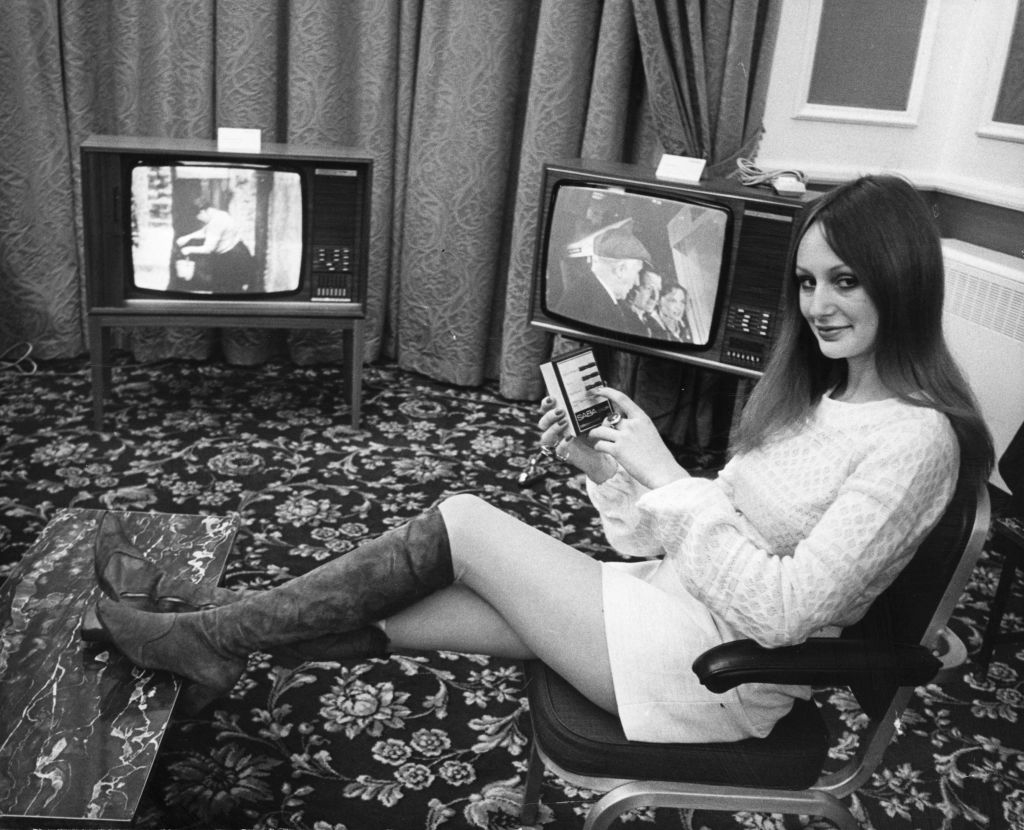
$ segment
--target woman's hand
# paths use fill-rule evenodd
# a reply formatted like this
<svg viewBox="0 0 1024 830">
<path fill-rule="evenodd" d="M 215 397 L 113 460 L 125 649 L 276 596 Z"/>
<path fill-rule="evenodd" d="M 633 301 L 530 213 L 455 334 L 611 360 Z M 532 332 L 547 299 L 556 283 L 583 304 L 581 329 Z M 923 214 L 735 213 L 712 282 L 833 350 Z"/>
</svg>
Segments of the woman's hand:
<svg viewBox="0 0 1024 830">
<path fill-rule="evenodd" d="M 568 423 L 568 416 L 564 411 L 555 408 L 554 401 L 549 397 L 545 397 L 541 403 L 542 415 L 538 423 L 541 430 L 540 445 L 561 460 L 578 468 L 596 483 L 600 483 L 613 476 L 618 466 L 613 458 L 594 449 L 586 439 L 573 435 Z"/>
<path fill-rule="evenodd" d="M 595 394 L 610 401 L 617 411 L 618 418 L 612 417 L 588 433 L 588 441 L 595 450 L 612 458 L 642 484 L 652 489 L 663 486 L 681 478 L 688 477 L 688 473 L 681 467 L 660 436 L 655 425 L 643 410 L 624 393 L 607 387 L 600 387 L 593 390 Z"/>
</svg>

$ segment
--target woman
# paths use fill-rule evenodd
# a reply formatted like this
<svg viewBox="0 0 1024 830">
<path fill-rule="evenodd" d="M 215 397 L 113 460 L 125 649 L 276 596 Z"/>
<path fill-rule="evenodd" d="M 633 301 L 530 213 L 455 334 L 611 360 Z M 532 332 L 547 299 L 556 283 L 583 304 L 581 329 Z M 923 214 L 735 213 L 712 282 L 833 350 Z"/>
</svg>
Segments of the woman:
<svg viewBox="0 0 1024 830">
<path fill-rule="evenodd" d="M 663 339 L 687 343 L 692 342 L 693 338 L 686 317 L 688 295 L 687 291 L 682 285 L 673 284 L 664 291 L 658 302 L 656 314 L 652 315 L 657 322 L 657 328 L 653 329 L 654 336 Z"/>
<path fill-rule="evenodd" d="M 541 441 L 583 472 L 609 540 L 622 554 L 647 560 L 606 566 L 466 494 L 450 498 L 418 519 L 275 589 L 239 598 L 230 592 L 185 599 L 193 605 L 228 603 L 211 609 L 178 614 L 146 612 L 118 600 L 118 554 L 97 558 L 104 592 L 98 615 L 115 643 L 139 665 L 175 671 L 220 694 L 231 688 L 251 651 L 324 638 L 334 653 L 380 653 L 384 635 L 368 647 L 367 631 L 384 631 L 396 649 L 446 649 L 543 660 L 595 703 L 619 716 L 628 738 L 658 741 L 723 741 L 767 733 L 805 688 L 760 685 L 714 696 L 697 683 L 690 668 L 695 655 L 722 641 L 749 636 L 770 647 L 833 633 L 855 621 L 896 574 L 948 504 L 958 474 L 984 480 L 992 464 L 991 440 L 941 337 L 942 265 L 939 243 L 923 200 L 901 179 L 871 176 L 837 189 L 811 204 L 802 218 L 795 272 L 786 282 L 786 319 L 776 353 L 744 412 L 735 454 L 716 480 L 690 477 L 664 445 L 651 421 L 626 395 L 608 388 L 601 391 L 619 410 L 622 420 L 597 427 L 585 439 L 565 437 L 565 414 L 547 406 L 540 419 Z M 181 588 L 146 584 L 149 606 L 159 608 L 159 592 Z"/>
</svg>

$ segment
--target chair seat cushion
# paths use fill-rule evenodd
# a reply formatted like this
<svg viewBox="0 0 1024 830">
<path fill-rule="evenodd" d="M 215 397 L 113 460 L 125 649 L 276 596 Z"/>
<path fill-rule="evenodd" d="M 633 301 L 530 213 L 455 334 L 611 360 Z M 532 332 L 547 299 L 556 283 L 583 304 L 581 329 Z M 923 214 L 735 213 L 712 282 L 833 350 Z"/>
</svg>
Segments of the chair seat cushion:
<svg viewBox="0 0 1024 830">
<path fill-rule="evenodd" d="M 992 522 L 992 528 L 997 540 L 1002 539 L 1018 547 L 1024 547 L 1024 520 L 1013 516 L 995 517 Z"/>
<path fill-rule="evenodd" d="M 591 703 L 555 672 L 542 663 L 534 661 L 527 664 L 528 693 L 535 738 L 546 755 L 563 770 L 580 775 L 615 778 L 679 781 L 703 784 L 757 786 L 787 789 L 806 788 L 819 778 L 829 749 L 829 733 L 815 703 L 798 699 L 790 713 L 780 720 L 768 737 L 728 743 L 705 743 L 683 744 L 628 741 L 617 718 Z"/>
</svg>

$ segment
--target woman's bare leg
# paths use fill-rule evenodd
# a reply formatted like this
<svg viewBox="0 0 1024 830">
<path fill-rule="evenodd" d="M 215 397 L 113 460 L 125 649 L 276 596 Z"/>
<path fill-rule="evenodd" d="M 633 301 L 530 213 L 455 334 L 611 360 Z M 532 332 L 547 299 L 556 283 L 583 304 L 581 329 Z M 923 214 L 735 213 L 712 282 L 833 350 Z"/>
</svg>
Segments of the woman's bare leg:
<svg viewBox="0 0 1024 830">
<path fill-rule="evenodd" d="M 449 535 L 456 585 L 434 594 L 387 620 L 386 632 L 396 648 L 447 649 L 518 658 L 539 657 L 596 704 L 613 713 L 617 711 L 605 636 L 600 563 L 475 497 L 460 494 L 439 505 Z"/>
<path fill-rule="evenodd" d="M 496 610 L 478 595 L 464 585 L 456 584 L 432 594 L 414 605 L 397 613 L 386 621 L 385 630 L 393 646 L 407 649 L 427 651 L 444 650 L 482 654 L 513 659 L 530 659 L 537 657 Z"/>
</svg>

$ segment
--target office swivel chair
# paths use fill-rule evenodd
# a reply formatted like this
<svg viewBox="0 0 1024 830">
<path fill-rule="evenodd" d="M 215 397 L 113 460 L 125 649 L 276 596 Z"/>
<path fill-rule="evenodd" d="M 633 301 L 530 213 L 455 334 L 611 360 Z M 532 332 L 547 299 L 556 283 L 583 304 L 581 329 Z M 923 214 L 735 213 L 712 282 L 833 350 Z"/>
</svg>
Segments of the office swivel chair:
<svg viewBox="0 0 1024 830">
<path fill-rule="evenodd" d="M 988 621 L 977 660 L 983 671 L 987 673 L 996 644 L 1024 641 L 1024 631 L 1001 632 L 1001 625 L 1018 567 L 1024 566 L 1024 425 L 1023 423 L 999 459 L 998 466 L 1000 475 L 1010 491 L 1009 496 L 997 489 L 994 503 L 991 538 L 988 547 L 992 552 L 1002 555 L 1002 563 L 1000 577 L 990 609 Z"/>
<path fill-rule="evenodd" d="M 527 827 L 536 821 L 541 780 L 545 766 L 574 785 L 606 793 L 589 811 L 584 830 L 602 830 L 625 810 L 647 807 L 776 812 L 827 817 L 843 830 L 857 830 L 860 826 L 840 800 L 866 782 L 879 763 L 916 686 L 933 680 L 942 663 L 933 653 L 940 634 L 961 595 L 982 548 L 989 524 L 988 489 L 960 486 L 942 518 L 892 585 L 874 602 L 863 619 L 836 638 L 814 638 L 798 646 L 765 649 L 748 640 L 727 643 L 704 652 L 693 666 L 705 686 L 720 693 L 746 681 L 850 688 L 870 721 L 856 756 L 838 771 L 825 772 L 831 737 L 815 702 L 799 700 L 767 737 L 730 743 L 668 744 L 634 742 L 625 738 L 618 720 L 592 704 L 543 663 L 534 660 L 528 664 L 528 691 L 534 738 L 521 823 Z"/>
</svg>

